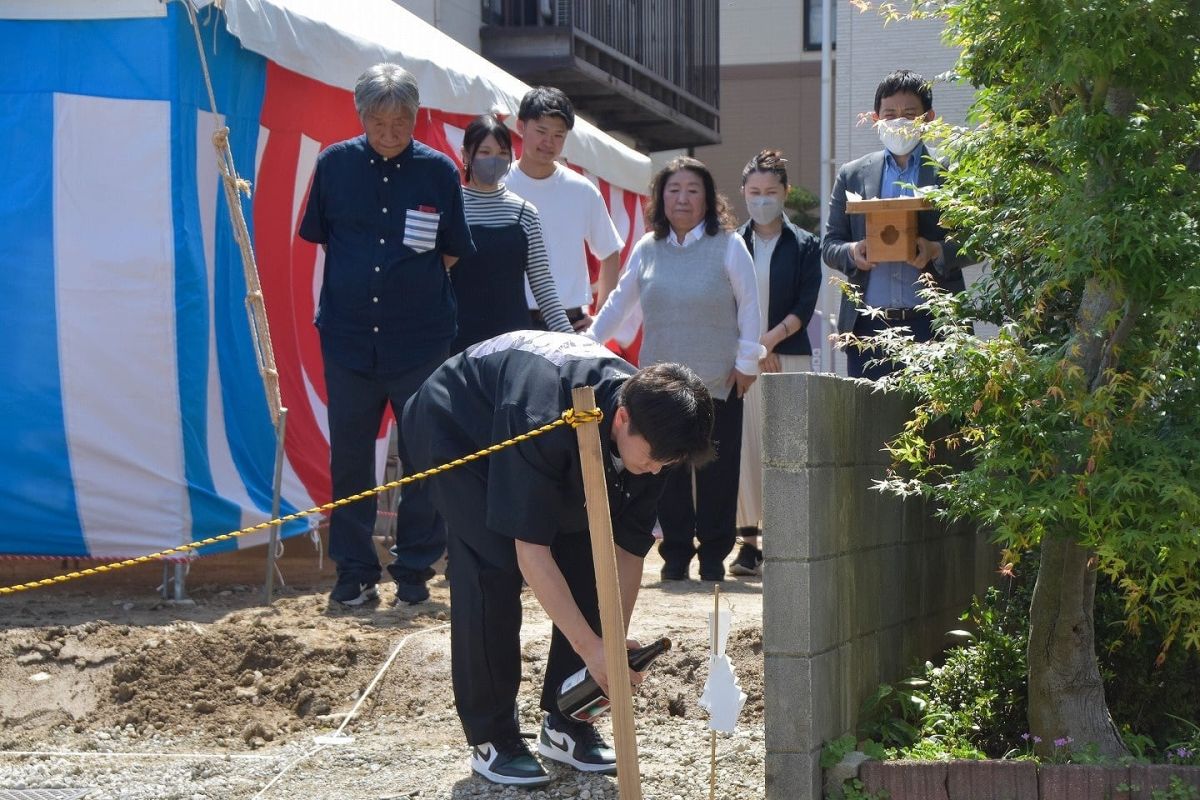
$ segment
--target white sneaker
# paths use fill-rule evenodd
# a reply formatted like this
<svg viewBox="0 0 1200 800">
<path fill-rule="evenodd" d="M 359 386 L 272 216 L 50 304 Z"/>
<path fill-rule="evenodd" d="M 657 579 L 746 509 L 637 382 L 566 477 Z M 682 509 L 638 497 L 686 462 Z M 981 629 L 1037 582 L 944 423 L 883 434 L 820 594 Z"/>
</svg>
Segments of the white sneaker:
<svg viewBox="0 0 1200 800">
<path fill-rule="evenodd" d="M 330 599 L 345 606 L 352 607 L 358 607 L 378 598 L 378 590 L 375 583 L 364 583 L 351 576 L 339 577 L 339 578 L 330 595 Z"/>
<path fill-rule="evenodd" d="M 585 772 L 611 775 L 616 773 L 617 768 L 615 751 L 607 745 L 593 725 L 573 720 L 552 720 L 547 713 L 538 742 L 538 753 L 545 757 L 571 766 L 578 770 Z"/>
<path fill-rule="evenodd" d="M 470 761 L 472 770 L 494 783 L 506 785 L 541 786 L 550 783 L 550 776 L 530 752 L 523 739 L 516 737 L 509 740 L 483 743 L 473 747 Z"/>
</svg>

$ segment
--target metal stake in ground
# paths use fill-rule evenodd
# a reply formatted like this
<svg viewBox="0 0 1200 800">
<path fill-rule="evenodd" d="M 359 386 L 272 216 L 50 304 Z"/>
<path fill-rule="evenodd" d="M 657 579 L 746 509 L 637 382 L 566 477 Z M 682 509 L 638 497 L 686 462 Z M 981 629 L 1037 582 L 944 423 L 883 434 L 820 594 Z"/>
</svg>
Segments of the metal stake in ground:
<svg viewBox="0 0 1200 800">
<path fill-rule="evenodd" d="M 276 436 L 276 447 L 273 486 L 272 519 L 279 518 L 281 506 L 281 484 L 285 453 L 284 449 L 288 408 L 281 406 L 275 428 Z M 267 606 L 272 606 L 277 552 L 280 530 L 279 526 L 272 526 L 269 533 L 265 581 L 264 582 L 264 601 Z"/>
<path fill-rule="evenodd" d="M 595 572 L 603 642 L 609 681 L 609 689 L 617 763 L 619 800 L 638 800 L 642 798 L 632 703 L 632 690 L 626 666 L 628 662 L 623 612 L 616 566 L 616 557 L 598 424 L 593 421 L 576 427 L 578 440 Z M 573 390 L 572 396 L 575 413 L 590 412 L 596 409 L 595 396 L 592 387 L 581 387 Z"/>
</svg>

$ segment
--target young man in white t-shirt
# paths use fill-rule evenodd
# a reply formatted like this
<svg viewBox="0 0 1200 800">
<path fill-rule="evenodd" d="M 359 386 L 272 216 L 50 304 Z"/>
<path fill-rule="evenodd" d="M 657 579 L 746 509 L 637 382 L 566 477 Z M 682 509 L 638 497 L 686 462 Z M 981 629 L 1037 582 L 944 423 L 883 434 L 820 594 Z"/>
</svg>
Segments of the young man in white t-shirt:
<svg viewBox="0 0 1200 800">
<path fill-rule="evenodd" d="M 572 104 L 561 90 L 551 87 L 535 87 L 524 96 L 518 112 L 517 130 L 524 143 L 520 158 L 504 182 L 509 189 L 538 208 L 553 277 L 558 295 L 574 327 L 579 330 L 589 326 L 592 295 L 586 255 L 587 249 L 601 262 L 595 308 L 599 308 L 615 286 L 620 266 L 620 254 L 623 243 L 609 215 L 601 194 L 592 182 L 558 162 L 575 117 Z M 535 325 L 542 327 L 535 301 L 527 286 L 527 300 Z"/>
</svg>

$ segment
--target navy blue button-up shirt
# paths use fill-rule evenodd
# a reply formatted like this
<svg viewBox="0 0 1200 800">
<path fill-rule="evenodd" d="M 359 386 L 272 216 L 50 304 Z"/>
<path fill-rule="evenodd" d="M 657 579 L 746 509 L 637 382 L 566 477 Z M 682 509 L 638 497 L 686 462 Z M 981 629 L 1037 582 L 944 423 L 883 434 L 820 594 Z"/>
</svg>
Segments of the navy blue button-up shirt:
<svg viewBox="0 0 1200 800">
<path fill-rule="evenodd" d="M 373 150 L 362 135 L 330 146 L 319 155 L 300 232 L 303 239 L 326 246 L 323 283 L 315 322 L 320 332 L 323 356 L 347 368 L 383 374 L 401 372 L 426 361 L 449 346 L 456 333 L 456 306 L 441 255 L 462 257 L 476 252 L 465 217 L 458 170 L 448 157 L 415 140 L 400 154 L 387 160 Z"/>
</svg>

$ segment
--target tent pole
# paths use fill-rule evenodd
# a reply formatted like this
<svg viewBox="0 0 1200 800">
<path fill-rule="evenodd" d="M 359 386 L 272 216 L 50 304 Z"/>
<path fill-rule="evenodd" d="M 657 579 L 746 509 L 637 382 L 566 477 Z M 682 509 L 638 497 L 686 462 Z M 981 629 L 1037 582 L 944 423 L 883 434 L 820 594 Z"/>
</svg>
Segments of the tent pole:
<svg viewBox="0 0 1200 800">
<path fill-rule="evenodd" d="M 287 407 L 280 407 L 276 429 L 277 436 L 273 485 L 273 497 L 271 519 L 279 519 L 281 503 L 281 488 L 287 415 Z M 279 525 L 271 525 L 269 536 L 264 591 L 265 605 L 270 606 L 273 601 L 274 578 L 276 569 L 276 554 L 280 532 Z"/>
<path fill-rule="evenodd" d="M 190 603 L 186 591 L 186 564 L 177 561 L 163 560 L 163 576 L 160 594 L 163 600 L 172 603 Z"/>
</svg>

